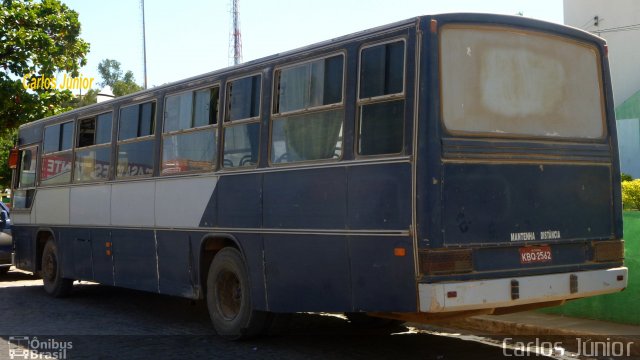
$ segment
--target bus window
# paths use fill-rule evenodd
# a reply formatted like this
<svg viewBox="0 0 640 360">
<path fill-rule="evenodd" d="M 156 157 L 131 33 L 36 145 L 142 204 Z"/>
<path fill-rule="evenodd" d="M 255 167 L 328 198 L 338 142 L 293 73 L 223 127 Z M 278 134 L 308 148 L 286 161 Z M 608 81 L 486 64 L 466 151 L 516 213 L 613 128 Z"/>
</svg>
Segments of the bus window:
<svg viewBox="0 0 640 360">
<path fill-rule="evenodd" d="M 161 171 L 163 175 L 183 172 L 212 170 L 213 168 L 217 145 L 217 133 L 216 129 L 219 93 L 219 86 L 214 88 L 192 91 L 176 95 L 168 96 L 165 101 L 165 112 Z"/>
<path fill-rule="evenodd" d="M 260 111 L 261 75 L 251 76 L 234 80 L 227 83 L 227 111 L 226 120 L 224 126 L 224 160 L 222 166 L 226 168 L 234 167 L 255 166 L 258 160 L 259 144 L 260 126 L 259 119 Z"/>
<path fill-rule="evenodd" d="M 344 115 L 342 104 L 344 68 L 344 55 L 340 54 L 325 58 L 291 66 L 276 70 L 274 88 L 274 115 L 272 120 L 271 163 L 283 163 L 341 158 L 342 130 Z"/>
<path fill-rule="evenodd" d="M 31 207 L 32 202 L 35 191 L 36 179 L 37 150 L 36 146 L 31 148 L 26 148 L 21 150 L 21 154 L 19 168 L 18 185 L 15 191 L 14 190 L 12 207 L 15 209 L 26 209 Z"/>
<path fill-rule="evenodd" d="M 40 176 L 40 185 L 46 185 L 62 184 L 70 182 L 71 178 L 72 160 L 73 155 L 71 151 L 73 143 L 73 135 L 74 121 L 62 123 L 46 127 L 44 133 L 44 153 L 42 156 Z"/>
<path fill-rule="evenodd" d="M 502 137 L 512 135 L 541 137 L 584 138 L 590 139 L 601 138 L 605 134 L 600 62 L 596 47 L 566 38 L 517 29 L 495 26 L 486 26 L 446 25 L 441 33 L 442 113 L 444 124 L 451 133 L 489 134 Z"/>
<path fill-rule="evenodd" d="M 402 152 L 403 140 L 404 98 L 404 74 L 405 42 L 400 40 L 392 42 L 367 47 L 362 50 L 360 56 L 359 97 L 358 155 L 366 155 L 393 154 Z"/>
<path fill-rule="evenodd" d="M 116 172 L 117 178 L 145 176 L 150 176 L 153 174 L 154 154 L 154 135 L 155 102 L 148 102 L 146 103 L 133 105 L 120 109 L 120 114 L 118 134 L 118 154 Z"/>
<path fill-rule="evenodd" d="M 74 177 L 74 182 L 80 182 L 100 180 L 108 180 L 111 163 L 111 149 L 110 145 L 111 141 L 112 113 L 106 113 L 91 118 L 79 120 L 78 131 L 78 142 L 75 156 Z"/>
</svg>

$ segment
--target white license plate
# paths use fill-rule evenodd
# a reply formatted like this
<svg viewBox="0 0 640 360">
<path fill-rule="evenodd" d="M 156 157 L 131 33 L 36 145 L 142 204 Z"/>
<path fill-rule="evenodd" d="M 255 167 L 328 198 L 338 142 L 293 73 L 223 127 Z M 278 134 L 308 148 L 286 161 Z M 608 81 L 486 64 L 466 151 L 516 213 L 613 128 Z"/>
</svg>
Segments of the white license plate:
<svg viewBox="0 0 640 360">
<path fill-rule="evenodd" d="M 551 248 L 548 246 L 533 246 L 531 247 L 524 247 L 520 248 L 520 260 L 521 264 L 541 263 L 548 262 L 552 262 L 552 257 Z"/>
</svg>

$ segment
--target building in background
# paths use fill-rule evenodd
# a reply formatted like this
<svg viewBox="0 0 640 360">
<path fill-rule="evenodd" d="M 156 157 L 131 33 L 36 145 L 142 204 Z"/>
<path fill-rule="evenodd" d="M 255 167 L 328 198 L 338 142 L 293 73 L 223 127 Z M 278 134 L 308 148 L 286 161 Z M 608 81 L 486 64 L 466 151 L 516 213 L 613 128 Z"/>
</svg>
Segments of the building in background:
<svg viewBox="0 0 640 360">
<path fill-rule="evenodd" d="M 606 39 L 609 47 L 609 58 L 618 131 L 621 168 L 622 172 L 629 174 L 636 178 L 640 178 L 640 1 L 634 0 L 564 0 L 564 20 L 565 24 L 593 33 Z"/>
</svg>

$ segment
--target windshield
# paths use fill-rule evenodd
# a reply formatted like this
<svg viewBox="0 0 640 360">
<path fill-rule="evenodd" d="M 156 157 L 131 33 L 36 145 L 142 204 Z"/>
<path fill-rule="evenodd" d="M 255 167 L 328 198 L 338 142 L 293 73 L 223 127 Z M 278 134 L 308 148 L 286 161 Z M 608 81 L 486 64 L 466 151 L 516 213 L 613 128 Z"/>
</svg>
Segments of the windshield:
<svg viewBox="0 0 640 360">
<path fill-rule="evenodd" d="M 496 26 L 468 25 L 447 25 L 442 30 L 440 55 L 442 98 L 442 113 L 445 126 L 451 133 L 481 133 L 502 136 L 515 135 L 523 136 L 600 139 L 605 135 L 599 59 L 597 50 L 594 46 L 558 36 L 519 29 Z"/>
</svg>

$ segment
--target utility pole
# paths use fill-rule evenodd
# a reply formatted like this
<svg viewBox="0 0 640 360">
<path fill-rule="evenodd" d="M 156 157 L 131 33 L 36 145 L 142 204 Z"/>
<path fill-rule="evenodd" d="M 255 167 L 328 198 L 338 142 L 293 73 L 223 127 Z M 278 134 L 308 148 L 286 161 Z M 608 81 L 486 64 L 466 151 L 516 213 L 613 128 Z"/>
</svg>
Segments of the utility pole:
<svg viewBox="0 0 640 360">
<path fill-rule="evenodd" d="M 239 17 L 239 0 L 231 0 L 232 2 L 231 6 L 232 20 L 232 28 L 229 47 L 229 57 L 233 59 L 233 64 L 236 65 L 242 63 L 242 47 L 240 26 Z"/>
<path fill-rule="evenodd" d="M 146 36 L 145 21 L 145 17 L 144 0 L 141 0 L 142 16 L 142 24 L 143 46 L 143 56 L 144 78 L 144 89 L 147 89 L 147 69 L 146 48 Z"/>
</svg>

